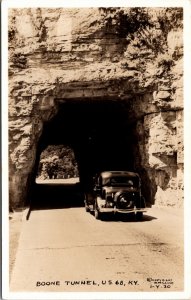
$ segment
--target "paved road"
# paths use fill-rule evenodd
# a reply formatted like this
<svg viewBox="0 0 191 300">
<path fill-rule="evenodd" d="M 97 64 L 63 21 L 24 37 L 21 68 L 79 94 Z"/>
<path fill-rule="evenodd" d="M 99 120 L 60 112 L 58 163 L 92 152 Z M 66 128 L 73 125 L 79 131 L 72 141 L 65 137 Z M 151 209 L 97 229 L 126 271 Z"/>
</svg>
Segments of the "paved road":
<svg viewBox="0 0 191 300">
<path fill-rule="evenodd" d="M 70 291 L 132 291 L 182 291 L 183 287 L 183 215 L 179 210 L 151 208 L 146 214 L 142 222 L 137 222 L 132 219 L 127 220 L 124 216 L 115 219 L 107 218 L 103 221 L 97 220 L 90 213 L 86 213 L 83 207 L 69 207 L 65 208 L 40 210 L 32 211 L 28 221 L 23 221 L 22 228 L 16 260 L 12 275 L 10 287 L 10 291 L 40 292 L 57 291 L 61 292 Z"/>
<path fill-rule="evenodd" d="M 74 184 L 79 183 L 79 177 L 74 177 L 76 178 L 60 179 L 41 179 L 37 178 L 36 181 L 37 184 L 49 184 L 47 185 L 54 184 L 65 184 L 69 183 L 70 184 Z"/>
</svg>

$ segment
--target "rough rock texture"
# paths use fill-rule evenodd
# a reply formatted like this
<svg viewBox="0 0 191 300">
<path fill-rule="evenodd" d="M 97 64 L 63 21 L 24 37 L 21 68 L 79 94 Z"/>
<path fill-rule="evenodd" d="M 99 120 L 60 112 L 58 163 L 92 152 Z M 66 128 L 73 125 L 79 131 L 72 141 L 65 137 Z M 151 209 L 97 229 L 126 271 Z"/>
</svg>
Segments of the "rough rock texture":
<svg viewBox="0 0 191 300">
<path fill-rule="evenodd" d="M 9 120 L 10 178 L 10 202 L 13 207 L 24 205 L 36 159 L 36 151 L 38 142 L 43 130 L 43 124 L 55 116 L 59 108 L 58 99 L 93 99 L 97 97 L 125 102 L 129 122 L 134 122 L 133 132 L 136 138 L 134 144 L 135 159 L 134 166 L 142 174 L 145 184 L 151 192 L 151 202 L 160 205 L 183 206 L 183 74 L 182 9 L 128 9 L 95 8 L 91 9 L 46 9 L 34 8 L 32 9 L 9 9 Z"/>
</svg>

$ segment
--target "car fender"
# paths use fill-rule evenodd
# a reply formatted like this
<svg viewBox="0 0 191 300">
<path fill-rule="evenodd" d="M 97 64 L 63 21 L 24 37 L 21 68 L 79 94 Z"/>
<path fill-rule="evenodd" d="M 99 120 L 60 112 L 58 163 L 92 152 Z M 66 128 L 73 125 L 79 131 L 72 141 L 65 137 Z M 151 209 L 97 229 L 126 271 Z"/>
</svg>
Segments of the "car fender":
<svg viewBox="0 0 191 300">
<path fill-rule="evenodd" d="M 102 205 L 105 205 L 106 201 L 106 200 L 100 197 L 97 197 L 96 199 L 97 207 L 100 208 L 101 208 Z"/>
</svg>

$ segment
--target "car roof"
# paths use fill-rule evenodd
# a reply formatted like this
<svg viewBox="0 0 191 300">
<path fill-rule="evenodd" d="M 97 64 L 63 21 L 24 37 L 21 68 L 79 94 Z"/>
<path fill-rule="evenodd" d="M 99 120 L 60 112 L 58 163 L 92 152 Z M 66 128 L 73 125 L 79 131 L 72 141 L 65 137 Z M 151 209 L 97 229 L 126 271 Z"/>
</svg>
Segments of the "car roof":
<svg viewBox="0 0 191 300">
<path fill-rule="evenodd" d="M 114 176 L 124 176 L 135 177 L 139 177 L 139 175 L 138 174 L 134 172 L 124 171 L 103 171 L 105 172 L 101 172 L 100 175 L 103 177 L 101 178 L 106 178 Z"/>
</svg>

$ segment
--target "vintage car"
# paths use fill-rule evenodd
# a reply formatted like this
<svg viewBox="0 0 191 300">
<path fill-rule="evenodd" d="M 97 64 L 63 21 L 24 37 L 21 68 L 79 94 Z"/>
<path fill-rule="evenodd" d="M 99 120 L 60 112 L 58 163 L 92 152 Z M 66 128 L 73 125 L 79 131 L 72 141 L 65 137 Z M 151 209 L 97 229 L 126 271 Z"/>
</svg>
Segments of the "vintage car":
<svg viewBox="0 0 191 300">
<path fill-rule="evenodd" d="M 147 211 L 146 210 L 146 205 L 145 200 L 141 193 L 141 180 L 138 174 L 133 172 L 123 171 L 104 171 L 97 175 L 94 180 L 94 186 L 92 192 L 87 192 L 85 196 L 85 205 L 86 211 L 93 211 L 96 219 L 101 219 L 103 213 L 133 213 L 138 220 L 142 219 L 143 212 Z"/>
</svg>

